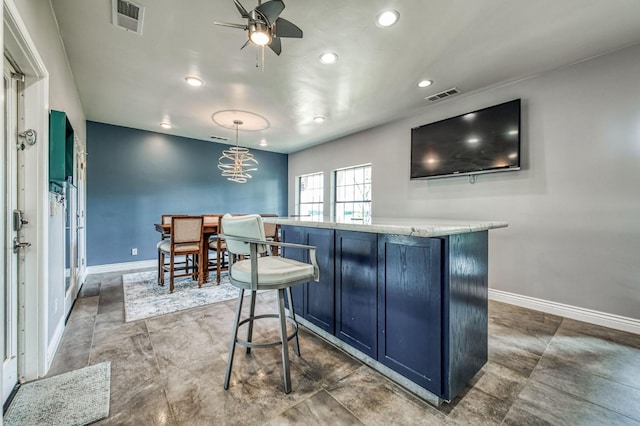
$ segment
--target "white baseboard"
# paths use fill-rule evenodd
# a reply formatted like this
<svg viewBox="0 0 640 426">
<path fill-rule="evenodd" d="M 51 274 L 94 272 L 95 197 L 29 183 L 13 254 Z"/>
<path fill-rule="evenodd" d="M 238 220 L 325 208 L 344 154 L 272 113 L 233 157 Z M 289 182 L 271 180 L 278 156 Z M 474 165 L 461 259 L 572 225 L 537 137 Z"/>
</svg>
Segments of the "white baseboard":
<svg viewBox="0 0 640 426">
<path fill-rule="evenodd" d="M 640 320 L 583 308 L 526 296 L 519 295 L 499 290 L 489 289 L 489 299 L 548 313 L 561 316 L 572 319 L 628 332 L 636 334 L 640 334 Z"/>
<path fill-rule="evenodd" d="M 147 260 L 143 261 L 131 262 L 108 264 L 88 266 L 87 269 L 87 275 L 102 273 L 125 271 L 128 270 L 143 269 L 157 266 L 157 260 Z"/>
<path fill-rule="evenodd" d="M 47 374 L 50 368 L 59 345 L 62 339 L 62 336 L 65 329 L 65 316 L 62 317 L 57 326 L 54 334 L 47 348 L 45 358 L 45 374 Z"/>
</svg>

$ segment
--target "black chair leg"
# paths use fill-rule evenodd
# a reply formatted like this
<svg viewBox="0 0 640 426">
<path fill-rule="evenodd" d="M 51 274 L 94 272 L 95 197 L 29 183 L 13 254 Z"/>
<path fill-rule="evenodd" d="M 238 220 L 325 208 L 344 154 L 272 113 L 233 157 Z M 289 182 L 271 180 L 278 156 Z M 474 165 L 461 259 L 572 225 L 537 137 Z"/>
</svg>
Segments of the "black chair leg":
<svg viewBox="0 0 640 426">
<path fill-rule="evenodd" d="M 224 387 L 225 390 L 228 390 L 232 368 L 233 360 L 237 338 L 240 319 L 242 308 L 244 293 L 244 289 L 240 289 L 239 292 L 238 304 L 237 305 L 234 324 L 233 330 L 231 338 L 230 348 L 225 378 Z"/>
<path fill-rule="evenodd" d="M 278 289 L 278 302 L 280 326 L 280 334 L 282 345 L 282 358 L 284 382 L 284 392 L 287 394 L 291 392 L 291 381 L 289 365 L 288 343 L 286 323 L 286 318 L 284 310 L 284 289 Z"/>
<path fill-rule="evenodd" d="M 295 318 L 294 305 L 291 287 L 289 287 L 285 290 L 287 290 L 287 294 L 289 305 L 289 314 L 290 318 L 292 318 L 294 322 L 296 322 Z M 299 342 L 298 338 L 298 334 L 296 333 L 294 337 L 294 351 L 297 356 L 300 356 Z"/>
<path fill-rule="evenodd" d="M 255 314 L 256 291 L 251 291 L 250 309 L 248 325 L 247 342 L 251 343 L 252 340 L 253 326 L 254 323 L 253 318 Z M 251 353 L 251 347 L 246 347 L 246 353 L 249 354 Z"/>
</svg>

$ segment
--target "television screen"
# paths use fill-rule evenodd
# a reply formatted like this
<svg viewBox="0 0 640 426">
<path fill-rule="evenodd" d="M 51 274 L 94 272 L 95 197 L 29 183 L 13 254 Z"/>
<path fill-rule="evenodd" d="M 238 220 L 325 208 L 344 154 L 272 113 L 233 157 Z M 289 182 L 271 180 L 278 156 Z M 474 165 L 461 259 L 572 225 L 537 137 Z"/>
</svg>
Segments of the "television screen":
<svg viewBox="0 0 640 426">
<path fill-rule="evenodd" d="M 411 179 L 432 178 L 503 171 L 520 170 L 520 121 L 521 99 L 511 101 L 411 129 Z"/>
</svg>

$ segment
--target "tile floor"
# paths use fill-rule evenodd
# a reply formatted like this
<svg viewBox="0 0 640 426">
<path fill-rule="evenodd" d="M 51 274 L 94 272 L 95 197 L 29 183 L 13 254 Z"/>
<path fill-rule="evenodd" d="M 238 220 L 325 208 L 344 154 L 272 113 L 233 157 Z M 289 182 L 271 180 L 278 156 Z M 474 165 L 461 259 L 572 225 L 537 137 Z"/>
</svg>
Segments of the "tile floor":
<svg viewBox="0 0 640 426">
<path fill-rule="evenodd" d="M 72 311 L 49 376 L 108 360 L 112 371 L 110 416 L 96 424 L 139 425 L 383 425 L 446 424 L 479 425 L 503 424 L 510 425 L 640 425 L 640 336 L 622 332 L 496 302 L 489 302 L 489 361 L 458 398 L 437 408 L 420 400 L 345 353 L 302 329 L 300 339 L 302 355 L 299 359 L 291 353 L 293 391 L 286 396 L 282 391 L 279 348 L 257 349 L 248 358 L 242 350 L 237 350 L 230 390 L 222 389 L 235 300 L 125 324 L 121 272 L 89 276 Z M 258 310 L 276 299 L 260 294 Z M 269 330 L 260 328 L 256 334 L 268 338 Z"/>
</svg>

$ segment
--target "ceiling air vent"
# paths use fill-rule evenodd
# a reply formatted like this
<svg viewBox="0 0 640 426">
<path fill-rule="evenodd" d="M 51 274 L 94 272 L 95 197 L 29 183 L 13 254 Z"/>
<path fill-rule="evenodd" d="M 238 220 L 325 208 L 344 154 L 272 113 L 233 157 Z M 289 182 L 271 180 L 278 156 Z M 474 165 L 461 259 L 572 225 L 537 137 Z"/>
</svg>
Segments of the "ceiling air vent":
<svg viewBox="0 0 640 426">
<path fill-rule="evenodd" d="M 229 140 L 230 139 L 226 137 L 216 136 L 211 136 L 211 139 L 216 142 L 224 142 Z"/>
<path fill-rule="evenodd" d="M 456 87 L 449 89 L 436 94 L 425 98 L 431 102 L 434 102 L 460 93 L 460 92 Z"/>
<path fill-rule="evenodd" d="M 113 25 L 120 28 L 142 35 L 142 30 L 144 11 L 144 7 L 133 2 L 122 0 L 112 0 L 112 13 Z"/>
</svg>

